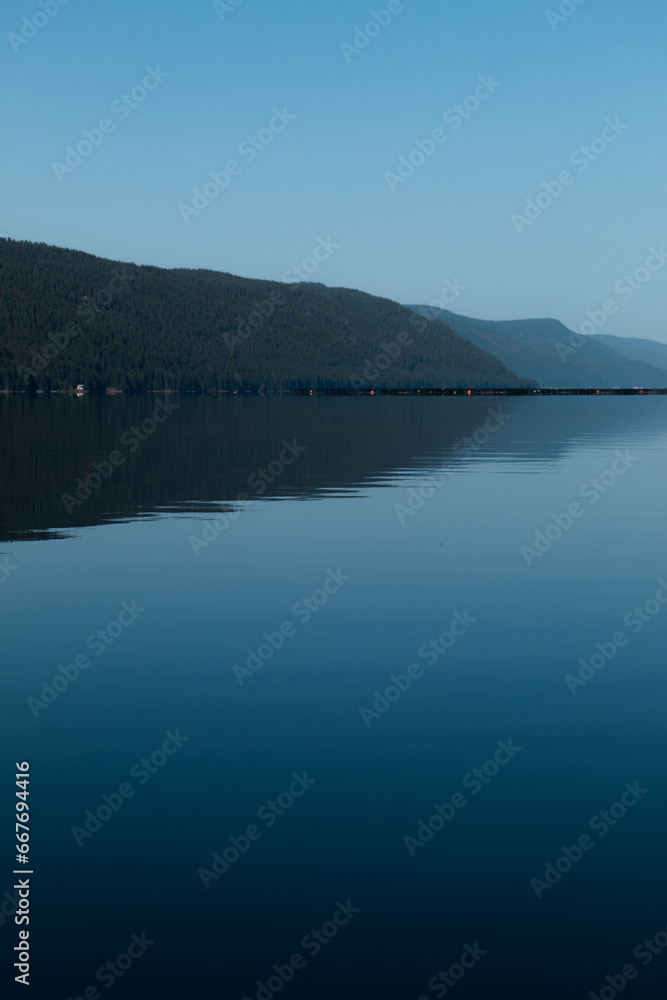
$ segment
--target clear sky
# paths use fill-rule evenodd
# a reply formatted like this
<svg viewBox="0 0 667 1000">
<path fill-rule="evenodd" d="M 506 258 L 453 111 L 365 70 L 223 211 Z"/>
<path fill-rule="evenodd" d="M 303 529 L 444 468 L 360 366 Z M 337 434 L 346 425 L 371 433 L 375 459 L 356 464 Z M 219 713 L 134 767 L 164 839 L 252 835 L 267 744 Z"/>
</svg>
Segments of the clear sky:
<svg viewBox="0 0 667 1000">
<path fill-rule="evenodd" d="M 491 319 L 555 316 L 574 329 L 610 299 L 616 307 L 602 332 L 666 340 L 667 259 L 633 275 L 667 239 L 665 89 L 667 9 L 663 0 L 561 0 L 521 0 L 378 0 L 162 0 L 158 3 L 139 0 L 4 0 L 0 16 L 2 134 L 0 233 L 139 263 L 206 268 L 278 280 L 320 247 L 312 280 L 356 288 L 407 303 L 433 303 L 448 279 L 458 294 L 445 304 L 457 313 Z M 531 221 L 526 220 L 526 201 L 542 192 Z M 217 194 L 193 203 L 194 189 Z"/>
</svg>

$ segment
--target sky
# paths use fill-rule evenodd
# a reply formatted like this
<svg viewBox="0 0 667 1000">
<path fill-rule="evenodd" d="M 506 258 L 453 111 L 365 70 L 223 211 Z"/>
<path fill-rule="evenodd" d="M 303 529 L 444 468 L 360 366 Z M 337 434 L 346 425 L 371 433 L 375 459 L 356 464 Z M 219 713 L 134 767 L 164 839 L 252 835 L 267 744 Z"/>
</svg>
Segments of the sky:
<svg viewBox="0 0 667 1000">
<path fill-rule="evenodd" d="M 456 4 L 443 0 L 264 0 L 113 0 L 5 0 L 0 11 L 0 103 L 2 114 L 0 233 L 141 264 L 212 269 L 254 278 L 295 281 L 300 278 L 358 289 L 405 303 L 439 303 L 457 313 L 487 319 L 555 317 L 576 331 L 588 320 L 604 333 L 667 341 L 664 301 L 667 282 L 667 204 L 663 193 L 667 143 L 664 121 L 666 8 L 662 0 L 647 0 L 635 7 L 623 0 L 470 0 Z"/>
</svg>

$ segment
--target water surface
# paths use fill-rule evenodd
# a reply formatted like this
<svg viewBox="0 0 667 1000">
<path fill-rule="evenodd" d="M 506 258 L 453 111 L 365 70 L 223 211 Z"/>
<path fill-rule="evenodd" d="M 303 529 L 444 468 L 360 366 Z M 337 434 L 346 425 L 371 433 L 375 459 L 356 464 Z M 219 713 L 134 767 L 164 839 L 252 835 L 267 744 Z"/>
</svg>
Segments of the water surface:
<svg viewBox="0 0 667 1000">
<path fill-rule="evenodd" d="M 626 996 L 663 997 L 667 952 L 643 960 L 632 952 L 667 926 L 665 727 L 666 553 L 665 399 L 661 397 L 472 398 L 180 398 L 102 399 L 0 399 L 0 428 L 5 480 L 2 523 L 4 800 L 11 796 L 15 759 L 31 761 L 33 998 L 80 997 L 92 985 L 121 997 L 268 997 L 260 988 L 298 953 L 284 997 L 419 998 L 445 995 L 435 978 L 466 955 L 484 953 L 457 983 L 457 997 L 557 998 L 595 995 L 630 962 L 639 970 Z M 127 950 L 132 934 L 154 941 L 121 977 L 96 972 Z M 535 882 L 585 835 L 592 845 L 548 890 Z M 78 676 L 50 685 L 79 656 L 91 662 Z M 0 935 L 6 956 L 15 943 L 16 927 L 5 918 Z M 87 837 L 84 820 L 106 803 L 111 800 L 97 829 Z M 3 832 L 4 858 L 11 859 L 13 837 Z M 311 932 L 325 927 L 318 955 Z M 596 820 L 625 794 L 625 805 Z"/>
</svg>

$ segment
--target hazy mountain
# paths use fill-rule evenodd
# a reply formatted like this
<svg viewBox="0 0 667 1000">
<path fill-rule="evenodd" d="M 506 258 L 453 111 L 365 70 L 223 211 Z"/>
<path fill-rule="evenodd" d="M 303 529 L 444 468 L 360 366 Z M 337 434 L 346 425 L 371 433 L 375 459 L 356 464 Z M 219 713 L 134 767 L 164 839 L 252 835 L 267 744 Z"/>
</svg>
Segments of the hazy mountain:
<svg viewBox="0 0 667 1000">
<path fill-rule="evenodd" d="M 252 280 L 206 270 L 165 269 L 117 263 L 80 252 L 32 243 L 0 239 L 0 386 L 11 389 L 66 388 L 81 383 L 95 393 L 112 386 L 137 394 L 166 386 L 181 391 L 386 387 L 518 387 L 526 384 L 495 358 L 440 323 L 428 322 L 395 302 L 353 290 Z"/>
<path fill-rule="evenodd" d="M 602 343 L 622 356 L 646 363 L 667 370 L 667 345 L 656 341 L 640 338 L 627 338 L 603 334 L 595 334 L 594 339 Z"/>
<path fill-rule="evenodd" d="M 667 378 L 663 369 L 620 354 L 605 343 L 602 336 L 581 337 L 555 319 L 539 319 L 508 321 L 490 321 L 474 319 L 433 307 L 416 305 L 408 307 L 419 314 L 445 323 L 473 344 L 491 353 L 522 377 L 536 379 L 542 387 L 581 388 L 626 388 L 636 386 L 647 388 L 664 388 L 667 384 Z"/>
</svg>

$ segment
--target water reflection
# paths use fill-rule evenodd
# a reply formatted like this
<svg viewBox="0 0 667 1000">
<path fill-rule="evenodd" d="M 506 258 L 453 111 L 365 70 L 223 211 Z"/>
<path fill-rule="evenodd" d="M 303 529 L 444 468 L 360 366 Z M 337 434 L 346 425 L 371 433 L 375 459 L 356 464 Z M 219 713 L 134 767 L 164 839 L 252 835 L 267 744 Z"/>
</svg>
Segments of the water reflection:
<svg viewBox="0 0 667 1000">
<path fill-rule="evenodd" d="M 161 514 L 216 514 L 256 500 L 292 498 L 308 500 L 356 495 L 374 486 L 400 483 L 416 473 L 456 469 L 465 471 L 480 463 L 517 462 L 527 471 L 540 471 L 573 449 L 598 441 L 625 443 L 640 434 L 656 435 L 665 401 L 659 397 L 532 397 L 220 398 L 167 397 L 163 404 L 153 398 L 47 398 L 5 397 L 0 400 L 0 438 L 5 479 L 0 538 L 5 541 L 69 536 L 74 528 Z"/>
</svg>

